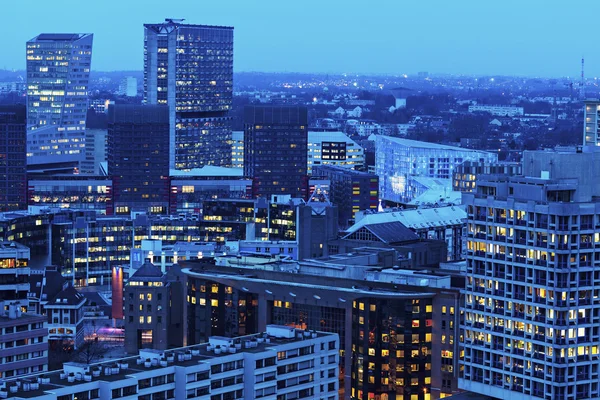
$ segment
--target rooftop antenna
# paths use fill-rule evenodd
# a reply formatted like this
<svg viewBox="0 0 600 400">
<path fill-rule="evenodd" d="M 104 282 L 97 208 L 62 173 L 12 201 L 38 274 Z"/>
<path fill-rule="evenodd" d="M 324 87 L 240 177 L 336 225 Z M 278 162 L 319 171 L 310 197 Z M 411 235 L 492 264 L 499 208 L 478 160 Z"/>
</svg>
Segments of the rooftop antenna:
<svg viewBox="0 0 600 400">
<path fill-rule="evenodd" d="M 581 75 L 580 92 L 580 96 L 582 100 L 585 100 L 585 90 L 584 71 L 584 59 L 582 55 L 581 64 Z"/>
</svg>

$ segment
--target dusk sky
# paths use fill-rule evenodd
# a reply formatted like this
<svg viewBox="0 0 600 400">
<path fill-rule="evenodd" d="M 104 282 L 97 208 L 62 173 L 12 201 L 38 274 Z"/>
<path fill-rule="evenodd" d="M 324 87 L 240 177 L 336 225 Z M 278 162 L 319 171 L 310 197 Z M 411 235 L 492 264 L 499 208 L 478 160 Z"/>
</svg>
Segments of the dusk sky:
<svg viewBox="0 0 600 400">
<path fill-rule="evenodd" d="M 94 33 L 92 70 L 141 70 L 143 66 L 143 24 L 161 22 L 166 18 L 185 18 L 187 23 L 234 26 L 234 59 L 236 71 L 359 73 L 414 73 L 420 71 L 485 75 L 579 76 L 581 55 L 586 58 L 586 77 L 600 76 L 600 52 L 597 48 L 597 17 L 600 13 L 600 2 L 593 0 L 571 3 L 560 0 L 483 1 L 479 0 L 379 1 L 339 0 L 313 0 L 293 1 L 271 0 L 114 0 L 90 1 L 78 0 L 3 0 L 0 9 L 3 18 L 0 26 L 1 68 L 25 69 L 25 42 L 41 32 L 72 33 Z"/>
</svg>

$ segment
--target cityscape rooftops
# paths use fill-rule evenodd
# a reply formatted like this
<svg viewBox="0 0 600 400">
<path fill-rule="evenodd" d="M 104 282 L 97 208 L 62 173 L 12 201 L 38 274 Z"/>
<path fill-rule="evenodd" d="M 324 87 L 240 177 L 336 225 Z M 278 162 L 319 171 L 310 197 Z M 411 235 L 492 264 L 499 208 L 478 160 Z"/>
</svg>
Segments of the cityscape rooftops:
<svg viewBox="0 0 600 400">
<path fill-rule="evenodd" d="M 467 152 L 486 153 L 486 151 L 469 149 L 460 147 L 451 146 L 435 143 L 419 141 L 414 140 L 406 139 L 383 135 L 375 135 L 389 140 L 403 146 L 417 148 L 433 149 L 444 150 L 451 150 L 456 151 Z"/>
<path fill-rule="evenodd" d="M 214 166 L 210 166 L 208 165 L 201 168 L 195 168 L 188 170 L 182 170 L 170 169 L 170 176 L 178 178 L 193 177 L 203 177 L 208 176 L 213 177 L 220 176 L 243 177 L 243 168 L 237 168 Z"/>
<path fill-rule="evenodd" d="M 408 228 L 417 230 L 426 228 L 453 225 L 461 225 L 467 216 L 466 212 L 460 207 L 456 206 L 443 207 L 388 211 L 373 213 L 357 213 L 357 222 L 346 230 L 347 236 L 366 225 L 369 225 L 381 223 L 400 222 Z"/>
<path fill-rule="evenodd" d="M 245 358 L 243 354 L 267 353 L 267 357 L 277 357 L 277 351 L 290 349 L 290 344 L 306 341 L 309 346 L 311 340 L 338 336 L 333 333 L 303 330 L 287 326 L 267 325 L 266 332 L 233 338 L 214 336 L 206 343 L 168 350 L 143 349 L 135 356 L 98 363 L 86 364 L 71 362 L 65 363 L 62 370 L 4 380 L 0 385 L 0 397 L 35 398 L 50 394 L 59 396 L 72 393 L 77 386 L 85 384 L 80 390 L 99 388 L 104 382 L 112 388 L 109 382 L 125 381 L 117 387 L 137 386 L 139 380 L 145 378 L 174 373 L 174 367 L 187 367 L 200 366 L 191 372 L 211 371 L 211 366 Z M 242 357 L 231 358 L 237 353 Z M 151 374 L 146 372 L 157 371 Z"/>
</svg>

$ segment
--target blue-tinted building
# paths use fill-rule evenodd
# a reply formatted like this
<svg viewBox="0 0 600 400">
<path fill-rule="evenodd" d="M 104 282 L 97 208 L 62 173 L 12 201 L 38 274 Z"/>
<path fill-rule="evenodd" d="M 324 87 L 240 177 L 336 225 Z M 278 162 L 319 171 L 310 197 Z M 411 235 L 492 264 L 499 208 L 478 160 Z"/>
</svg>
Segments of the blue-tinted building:
<svg viewBox="0 0 600 400">
<path fill-rule="evenodd" d="M 115 214 L 128 214 L 132 211 L 139 211 L 155 214 L 168 214 L 169 200 L 169 111 L 166 106 L 154 105 L 139 105 L 122 104 L 109 106 L 108 123 L 108 170 L 113 179 Z"/>
<path fill-rule="evenodd" d="M 233 89 L 233 27 L 225 27 L 184 24 L 179 20 L 167 19 L 164 23 L 154 24 L 145 24 L 144 63 L 144 99 L 146 103 L 168 105 L 170 114 L 170 167 L 177 169 L 189 169 L 209 165 L 226 166 L 231 163 L 231 118 L 229 114 L 232 107 Z"/>
<path fill-rule="evenodd" d="M 416 195 L 410 190 L 409 177 L 416 176 L 451 180 L 454 168 L 465 161 L 473 161 L 489 163 L 497 163 L 497 154 L 481 151 L 461 148 L 433 143 L 417 141 L 381 135 L 377 135 L 375 140 L 376 150 L 375 172 L 379 177 L 380 197 L 385 200 L 402 203 L 410 202 Z"/>
<path fill-rule="evenodd" d="M 253 189 L 254 195 L 268 198 L 272 195 L 289 195 L 300 198 L 306 198 L 308 186 L 307 169 L 307 153 L 308 143 L 307 120 L 307 108 L 302 106 L 246 106 L 244 110 L 244 175 L 254 179 Z"/>
<path fill-rule="evenodd" d="M 27 185 L 26 144 L 26 108 L 22 105 L 16 105 L 12 106 L 0 106 L 0 211 L 9 211 L 25 209 L 27 204 Z"/>
<path fill-rule="evenodd" d="M 27 124 L 29 130 L 50 125 L 57 125 L 59 130 L 76 131 L 84 130 L 86 118 L 88 100 L 89 78 L 91 65 L 93 34 L 65 34 L 43 33 L 27 42 Z"/>
</svg>

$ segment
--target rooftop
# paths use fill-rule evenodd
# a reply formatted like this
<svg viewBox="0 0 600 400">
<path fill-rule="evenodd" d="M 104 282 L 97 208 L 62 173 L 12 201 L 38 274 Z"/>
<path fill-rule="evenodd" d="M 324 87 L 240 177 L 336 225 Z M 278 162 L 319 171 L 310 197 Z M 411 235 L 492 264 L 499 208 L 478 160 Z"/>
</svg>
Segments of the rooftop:
<svg viewBox="0 0 600 400">
<path fill-rule="evenodd" d="M 92 36 L 94 34 L 89 34 L 67 33 L 43 33 L 30 40 L 30 42 L 39 41 L 61 41 L 70 42 L 78 40 L 88 36 Z"/>
<path fill-rule="evenodd" d="M 48 392 L 55 392 L 82 384 L 87 381 L 115 381 L 132 378 L 132 385 L 137 382 L 136 374 L 142 372 L 161 369 L 176 366 L 187 367 L 205 363 L 209 366 L 214 364 L 214 360 L 220 357 L 238 353 L 258 353 L 272 350 L 272 356 L 277 356 L 277 347 L 296 342 L 337 335 L 325 332 L 303 330 L 286 326 L 272 325 L 267 325 L 267 330 L 263 333 L 232 338 L 224 337 L 210 337 L 207 343 L 163 351 L 150 349 L 141 349 L 138 355 L 96 364 L 65 363 L 63 370 L 54 371 L 7 380 L 0 384 L 0 390 L 20 384 L 16 392 L 9 391 L 11 396 L 22 398 L 33 398 L 44 395 Z"/>
<path fill-rule="evenodd" d="M 183 178 L 187 177 L 210 176 L 243 177 L 243 168 L 234 168 L 214 166 L 205 166 L 201 168 L 196 168 L 188 170 L 180 170 L 170 169 L 170 177 Z"/>
<path fill-rule="evenodd" d="M 406 147 L 421 148 L 444 150 L 460 151 L 464 152 L 485 153 L 489 153 L 485 151 L 464 148 L 433 143 L 400 138 L 383 135 L 376 135 L 377 138 L 384 138 L 391 141 Z"/>
<path fill-rule="evenodd" d="M 393 211 L 387 211 L 367 214 L 363 214 L 362 218 L 357 218 L 357 222 L 346 230 L 348 235 L 352 233 L 366 225 L 395 222 L 400 222 L 409 229 L 422 229 L 432 227 L 438 227 L 452 225 L 461 225 L 466 219 L 467 215 L 463 208 L 456 206 L 416 209 Z"/>
</svg>

